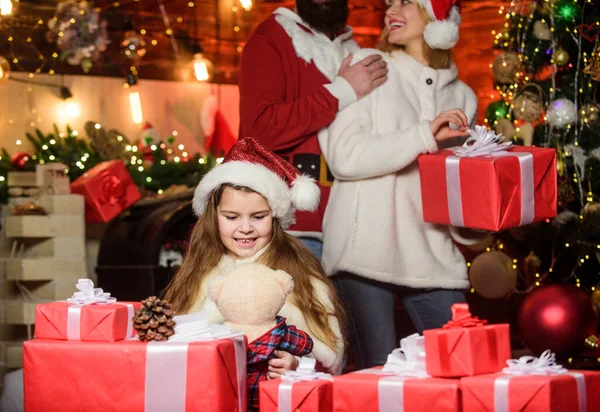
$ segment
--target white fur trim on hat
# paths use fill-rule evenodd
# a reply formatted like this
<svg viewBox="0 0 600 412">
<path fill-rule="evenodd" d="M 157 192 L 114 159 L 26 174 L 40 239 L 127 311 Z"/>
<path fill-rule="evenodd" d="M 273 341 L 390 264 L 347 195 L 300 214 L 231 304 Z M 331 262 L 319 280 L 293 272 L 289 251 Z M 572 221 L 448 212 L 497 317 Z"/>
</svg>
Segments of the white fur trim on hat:
<svg viewBox="0 0 600 412">
<path fill-rule="evenodd" d="M 261 194 L 267 201 L 272 211 L 274 217 L 280 221 L 281 226 L 285 229 L 295 222 L 294 214 L 295 210 L 292 201 L 292 193 L 285 182 L 277 174 L 258 164 L 238 161 L 230 161 L 215 167 L 205 175 L 196 188 L 193 200 L 193 210 L 198 217 L 202 215 L 213 191 L 226 183 L 247 187 Z"/>
<path fill-rule="evenodd" d="M 459 37 L 459 27 L 461 20 L 459 9 L 454 5 L 451 10 L 450 15 L 446 20 L 437 20 L 429 22 L 425 27 L 424 34 L 424 40 L 431 48 L 436 49 L 447 50 L 452 48 L 457 44 Z M 428 10 L 431 7 L 429 2 Z"/>
</svg>

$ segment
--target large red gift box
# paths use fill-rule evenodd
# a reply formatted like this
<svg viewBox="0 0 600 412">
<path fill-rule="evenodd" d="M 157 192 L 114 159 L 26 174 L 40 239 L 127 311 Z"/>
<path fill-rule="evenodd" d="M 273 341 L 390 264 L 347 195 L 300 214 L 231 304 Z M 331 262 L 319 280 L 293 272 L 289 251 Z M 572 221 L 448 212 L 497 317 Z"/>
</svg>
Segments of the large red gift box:
<svg viewBox="0 0 600 412">
<path fill-rule="evenodd" d="M 428 379 L 407 378 L 383 373 L 380 368 L 373 368 L 334 377 L 333 389 L 334 393 L 334 412 L 395 412 L 399 411 L 422 412 L 461 412 L 460 385 L 460 380 L 454 379 L 426 378 Z"/>
<path fill-rule="evenodd" d="M 112 342 L 129 338 L 135 335 L 132 319 L 135 311 L 141 307 L 141 302 L 121 302 L 105 304 L 78 305 L 60 301 L 36 305 L 35 328 L 35 338 L 65 340 L 100 341 Z"/>
<path fill-rule="evenodd" d="M 100 163 L 71 183 L 71 192 L 83 195 L 85 199 L 85 207 L 86 223 L 101 222 L 108 222 L 141 198 L 141 194 L 121 160 L 113 160 Z"/>
<path fill-rule="evenodd" d="M 463 407 L 463 412 L 595 412 L 600 410 L 600 372 L 582 371 L 569 371 L 569 374 L 542 376 L 538 375 L 516 376 L 501 374 L 492 374 L 470 377 L 461 379 Z"/>
<path fill-rule="evenodd" d="M 451 307 L 453 319 L 442 328 L 423 331 L 426 357 L 426 369 L 428 374 L 435 377 L 460 377 L 499 372 L 507 365 L 506 361 L 511 359 L 510 329 L 508 324 L 484 325 L 487 321 L 472 317 L 467 304 L 455 304 Z"/>
<path fill-rule="evenodd" d="M 102 412 L 116 411 L 139 412 L 245 412 L 247 391 L 246 384 L 246 344 L 242 335 L 213 341 L 175 342 L 153 342 L 147 343 L 131 340 L 112 342 L 81 342 L 35 339 L 24 343 L 24 394 L 25 410 L 39 412 L 71 411 Z"/>
<path fill-rule="evenodd" d="M 496 232 L 555 217 L 557 213 L 557 184 L 556 153 L 554 149 L 515 146 L 503 155 L 466 157 L 456 156 L 452 150 L 443 150 L 435 154 L 421 155 L 418 160 L 421 186 L 423 217 L 425 222 L 449 225 Z"/>
<path fill-rule="evenodd" d="M 291 404 L 288 412 L 331 412 L 333 407 L 333 385 L 331 381 L 322 379 L 318 379 L 309 381 L 297 381 L 277 379 L 264 381 L 259 384 L 259 403 L 261 412 L 282 412 L 282 407 L 279 403 L 279 396 L 280 390 L 289 390 L 291 393 Z"/>
</svg>

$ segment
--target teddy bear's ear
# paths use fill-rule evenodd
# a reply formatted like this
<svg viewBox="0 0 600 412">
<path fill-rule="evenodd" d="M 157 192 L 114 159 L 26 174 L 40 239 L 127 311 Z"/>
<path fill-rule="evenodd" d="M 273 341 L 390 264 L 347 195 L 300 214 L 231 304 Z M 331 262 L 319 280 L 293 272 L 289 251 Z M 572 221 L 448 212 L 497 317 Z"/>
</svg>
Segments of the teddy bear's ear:
<svg viewBox="0 0 600 412">
<path fill-rule="evenodd" d="M 220 296 L 223 287 L 226 279 L 222 276 L 216 276 L 208 281 L 207 287 L 208 295 L 214 302 L 217 302 Z"/>
<path fill-rule="evenodd" d="M 281 286 L 284 293 L 287 294 L 291 292 L 293 290 L 294 286 L 294 282 L 292 277 L 286 272 L 282 270 L 277 270 L 273 273 L 274 277 Z"/>
</svg>

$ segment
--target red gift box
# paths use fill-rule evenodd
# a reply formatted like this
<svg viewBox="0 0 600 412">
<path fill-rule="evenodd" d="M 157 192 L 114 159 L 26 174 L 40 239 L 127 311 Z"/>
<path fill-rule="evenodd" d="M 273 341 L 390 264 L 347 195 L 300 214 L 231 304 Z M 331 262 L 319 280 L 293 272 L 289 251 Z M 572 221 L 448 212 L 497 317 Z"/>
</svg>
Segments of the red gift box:
<svg viewBox="0 0 600 412">
<path fill-rule="evenodd" d="M 460 383 L 459 379 L 447 379 L 433 378 L 423 379 L 407 378 L 383 373 L 380 368 L 373 368 L 334 377 L 333 389 L 334 393 L 334 412 L 395 412 L 399 411 L 422 412 L 461 412 Z"/>
<path fill-rule="evenodd" d="M 279 402 L 280 391 L 291 391 L 291 404 L 288 412 L 331 412 L 333 407 L 333 385 L 331 381 L 322 379 L 318 379 L 309 381 L 298 381 L 277 379 L 264 381 L 259 384 L 259 403 L 261 412 L 282 412 L 282 407 Z"/>
<path fill-rule="evenodd" d="M 557 213 L 557 184 L 556 153 L 554 149 L 515 146 L 502 155 L 467 157 L 456 156 L 452 150 L 443 150 L 435 154 L 420 155 L 419 162 L 423 215 L 425 222 L 492 231 L 500 231 L 555 217 Z"/>
<path fill-rule="evenodd" d="M 65 340 L 98 341 L 106 341 L 111 342 L 126 339 L 135 335 L 132 319 L 135 311 L 142 306 L 140 302 L 120 302 L 107 304 L 76 305 L 65 302 L 53 302 L 36 305 L 35 338 Z"/>
<path fill-rule="evenodd" d="M 24 343 L 24 398 L 25 410 L 39 412 L 71 411 L 102 412 L 116 411 L 139 412 L 199 412 L 246 411 L 246 345 L 242 334 L 235 337 L 209 341 L 179 342 L 153 342 L 147 343 L 131 340 L 112 342 L 81 342 L 35 339 Z"/>
<path fill-rule="evenodd" d="M 113 160 L 100 163 L 71 183 L 71 192 L 83 195 L 85 199 L 85 205 L 86 223 L 101 222 L 108 222 L 141 198 L 141 194 L 121 160 Z"/>
<path fill-rule="evenodd" d="M 516 376 L 501 374 L 493 374 L 470 377 L 461 379 L 462 390 L 463 412 L 594 412 L 600 409 L 600 372 L 582 371 L 569 371 L 569 374 L 564 374 L 545 376 Z"/>
<path fill-rule="evenodd" d="M 467 304 L 454 304 L 452 308 L 453 320 L 440 329 L 425 330 L 423 333 L 425 342 L 426 368 L 428 374 L 437 377 L 459 377 L 498 372 L 506 366 L 506 361 L 511 358 L 510 332 L 508 324 L 483 325 L 487 322 L 471 316 Z"/>
</svg>

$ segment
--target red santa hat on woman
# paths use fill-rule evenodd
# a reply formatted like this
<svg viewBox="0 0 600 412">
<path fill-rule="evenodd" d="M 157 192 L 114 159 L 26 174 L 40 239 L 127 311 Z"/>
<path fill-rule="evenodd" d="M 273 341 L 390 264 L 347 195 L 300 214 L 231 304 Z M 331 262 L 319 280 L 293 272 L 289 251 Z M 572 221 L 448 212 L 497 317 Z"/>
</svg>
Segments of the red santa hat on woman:
<svg viewBox="0 0 600 412">
<path fill-rule="evenodd" d="M 455 46 L 458 41 L 459 35 L 459 26 L 461 22 L 460 9 L 460 0 L 416 0 L 418 4 L 425 8 L 429 17 L 432 21 L 426 24 L 424 34 L 424 40 L 431 48 L 436 49 L 448 50 Z"/>
<path fill-rule="evenodd" d="M 251 138 L 243 138 L 233 145 L 221 164 L 215 167 L 205 175 L 195 190 L 193 206 L 196 215 L 201 216 L 204 212 L 213 191 L 224 184 L 243 186 L 253 190 L 265 197 L 273 213 L 273 217 L 277 218 L 284 229 L 294 223 L 295 219 L 294 214 L 296 210 L 307 211 L 314 211 L 319 204 L 320 190 L 313 178 L 302 174 L 288 162 L 262 146 L 255 140 Z"/>
</svg>

